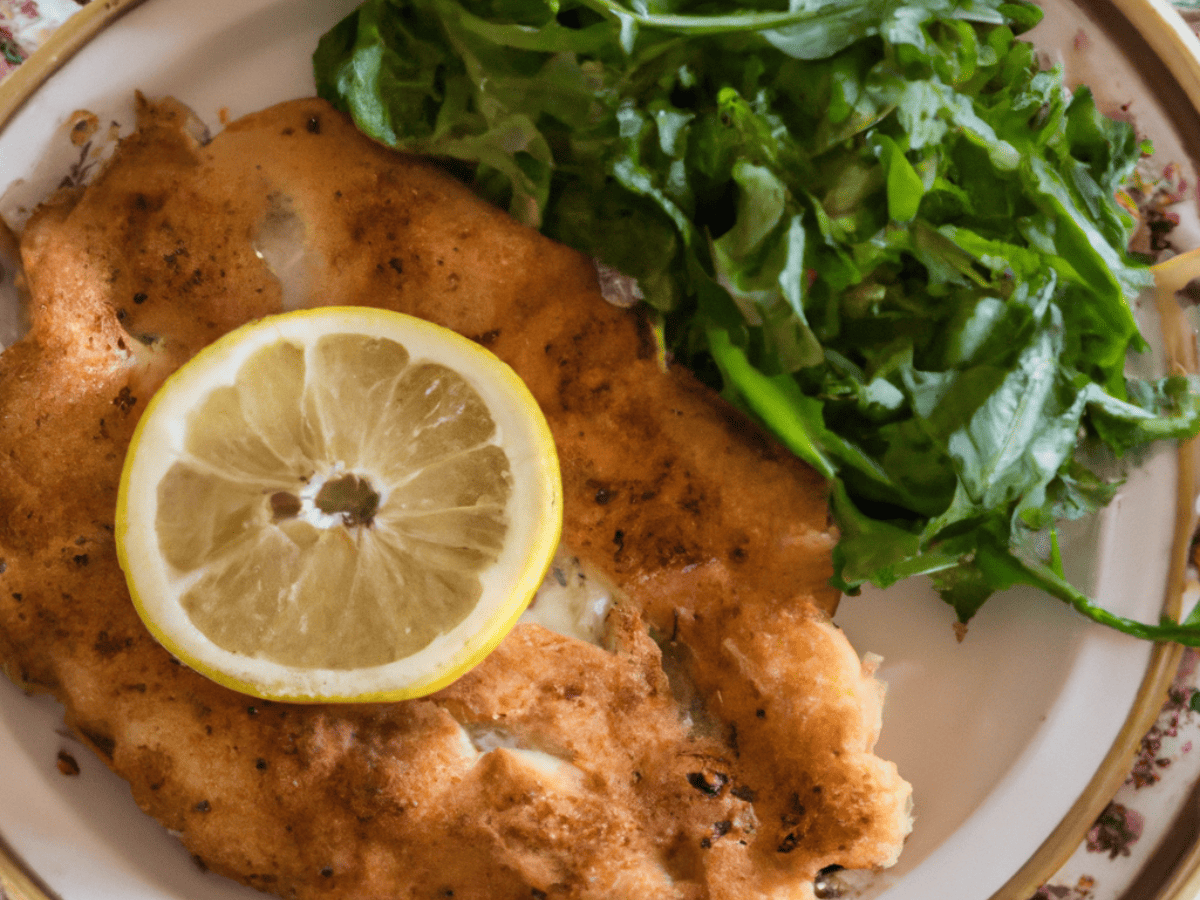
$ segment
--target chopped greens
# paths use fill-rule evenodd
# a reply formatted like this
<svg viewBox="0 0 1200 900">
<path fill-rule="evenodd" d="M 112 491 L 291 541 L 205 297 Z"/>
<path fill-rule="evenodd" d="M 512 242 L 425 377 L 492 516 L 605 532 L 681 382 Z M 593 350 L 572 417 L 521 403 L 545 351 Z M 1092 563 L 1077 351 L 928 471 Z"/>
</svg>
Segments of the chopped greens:
<svg viewBox="0 0 1200 900">
<path fill-rule="evenodd" d="M 1118 487 L 1087 463 L 1098 445 L 1118 457 L 1155 439 L 1187 437 L 1200 431 L 1200 396 L 1185 375 L 1144 382 L 1125 376 L 1126 354 L 1145 349 L 1130 303 L 1153 278 L 1126 250 L 1135 222 L 1116 198 L 1146 148 L 1128 125 L 1103 117 L 1088 90 L 1067 91 L 1058 70 L 1041 70 L 1033 47 L 1017 38 L 1042 15 L 1030 3 L 993 0 L 792 0 L 790 7 L 718 0 L 513 0 L 369 0 L 322 38 L 313 58 L 319 93 L 350 113 L 363 131 L 389 145 L 470 163 L 477 189 L 527 223 L 637 279 L 668 351 L 756 418 L 833 482 L 831 505 L 842 536 L 835 552 L 836 585 L 847 591 L 926 573 L 965 624 L 992 592 L 1020 583 L 1034 585 L 1097 621 L 1138 636 L 1200 645 L 1200 622 L 1143 624 L 1099 608 L 1063 578 L 1056 553 L 1044 561 L 1030 548 L 1059 521 L 1085 516 L 1111 500 Z"/>
</svg>

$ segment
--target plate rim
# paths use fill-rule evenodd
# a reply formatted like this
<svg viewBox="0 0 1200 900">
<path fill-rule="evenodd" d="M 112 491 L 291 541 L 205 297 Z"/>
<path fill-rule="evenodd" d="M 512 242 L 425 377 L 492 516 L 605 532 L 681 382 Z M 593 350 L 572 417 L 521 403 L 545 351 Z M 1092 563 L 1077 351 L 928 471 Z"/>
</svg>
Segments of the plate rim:
<svg viewBox="0 0 1200 900">
<path fill-rule="evenodd" d="M 1183 645 L 1158 643 L 1155 648 L 1135 702 L 1123 726 L 1093 777 L 1070 810 L 1023 866 L 989 900 L 1027 900 L 1066 863 L 1127 776 L 1143 738 L 1157 718 L 1183 654 Z M 1157 60 L 1184 94 L 1193 109 L 1200 112 L 1200 39 L 1168 0 L 1106 0 L 1147 44 Z M 1187 574 L 1187 552 L 1195 532 L 1199 440 L 1195 438 L 1178 446 L 1174 536 L 1163 607 L 1166 613 L 1176 618 L 1180 615 Z M 1192 373 L 1200 371 L 1194 334 L 1171 333 L 1163 320 L 1164 339 L 1168 347 L 1168 361 Z M 1196 880 L 1200 882 L 1200 838 L 1192 856 L 1196 858 Z M 1191 896 L 1174 889 L 1162 895 L 1161 900 Z"/>
<path fill-rule="evenodd" d="M 1098 816 L 1128 775 L 1142 740 L 1158 716 L 1183 655 L 1183 645 L 1158 643 L 1154 648 L 1134 702 L 1119 733 L 1083 791 L 1053 831 L 1023 865 L 988 900 L 1027 900 L 1068 861 Z M 0 84 L 0 132 L 45 82 L 96 36 L 146 0 L 93 0 L 64 22 Z M 1098 0 L 1111 6 L 1132 26 L 1188 100 L 1194 111 L 1200 114 L 1200 39 L 1168 0 Z M 1179 617 L 1186 579 L 1187 555 L 1197 520 L 1196 499 L 1200 482 L 1200 436 L 1177 447 L 1175 522 L 1163 612 Z M 16 900 L 60 900 L 17 855 L 0 836 L 0 896 Z M 1182 868 L 1156 900 L 1181 900 L 1200 885 L 1200 838 Z M 1200 373 L 1194 334 L 1170 333 L 1164 320 L 1164 339 L 1168 348 L 1168 360 L 1193 373 Z"/>
</svg>

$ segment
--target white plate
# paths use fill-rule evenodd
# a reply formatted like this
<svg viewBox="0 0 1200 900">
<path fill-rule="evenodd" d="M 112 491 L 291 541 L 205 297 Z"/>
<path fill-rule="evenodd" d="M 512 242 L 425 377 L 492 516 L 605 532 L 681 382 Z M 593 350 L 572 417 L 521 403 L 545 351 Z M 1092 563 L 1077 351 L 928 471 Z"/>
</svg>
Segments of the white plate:
<svg viewBox="0 0 1200 900">
<path fill-rule="evenodd" d="M 880 755 L 896 760 L 916 791 L 916 827 L 898 867 L 875 878 L 865 894 L 893 900 L 986 898 L 1000 890 L 1058 828 L 1073 847 L 1107 797 L 1088 795 L 1120 783 L 1122 750 L 1141 735 L 1130 732 L 1129 720 L 1150 722 L 1170 668 L 1170 653 L 1087 623 L 1055 601 L 1022 590 L 992 599 L 977 616 L 962 644 L 954 636 L 951 611 L 919 583 L 845 600 L 837 618 L 858 649 L 884 655 L 881 676 L 891 684 Z M 353 7 L 355 0 L 151 0 L 124 14 L 90 41 L 27 100 L 0 132 L 0 191 L 19 179 L 33 179 L 7 195 L 6 211 L 45 190 L 47 173 L 62 173 L 61 126 L 73 111 L 84 108 L 127 126 L 132 123 L 132 92 L 175 95 L 215 129 L 223 119 L 313 91 L 309 57 L 319 35 Z M 126 787 L 68 735 L 55 703 L 28 698 L 0 679 L 0 831 L 16 856 L 63 900 L 262 897 L 258 893 L 199 871 L 178 843 L 137 810 Z M 1143 458 L 1107 514 L 1071 532 L 1067 553 L 1077 580 L 1111 609 L 1153 622 L 1162 608 L 1175 545 L 1178 459 L 1166 445 Z M 1106 51 L 1106 81 L 1096 92 L 1116 104 L 1127 103 L 1167 154 L 1184 148 L 1138 71 Z M 1042 45 L 1072 53 L 1079 26 L 1098 41 L 1096 28 L 1065 2 L 1049 10 L 1059 28 L 1043 33 Z M 83 768 L 78 778 L 63 777 L 54 762 L 65 749 Z M 0 340 L 17 320 L 10 300 L 0 311 Z"/>
</svg>

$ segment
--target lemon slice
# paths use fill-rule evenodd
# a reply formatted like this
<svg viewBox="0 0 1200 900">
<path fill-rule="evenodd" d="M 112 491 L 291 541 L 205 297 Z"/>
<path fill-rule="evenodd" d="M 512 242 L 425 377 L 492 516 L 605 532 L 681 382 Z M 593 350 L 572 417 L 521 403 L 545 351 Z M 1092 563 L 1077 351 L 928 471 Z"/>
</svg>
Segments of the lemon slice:
<svg viewBox="0 0 1200 900">
<path fill-rule="evenodd" d="M 369 308 L 327 307 L 266 318 L 227 334 L 184 366 L 154 395 L 135 431 L 120 483 L 117 513 L 117 551 L 138 613 L 158 640 L 181 661 L 230 688 L 278 701 L 391 700 L 424 695 L 446 685 L 483 659 L 515 623 L 540 584 L 557 545 L 561 527 L 561 483 L 553 439 L 535 400 L 514 372 L 484 348 L 446 329 L 406 315 Z"/>
</svg>

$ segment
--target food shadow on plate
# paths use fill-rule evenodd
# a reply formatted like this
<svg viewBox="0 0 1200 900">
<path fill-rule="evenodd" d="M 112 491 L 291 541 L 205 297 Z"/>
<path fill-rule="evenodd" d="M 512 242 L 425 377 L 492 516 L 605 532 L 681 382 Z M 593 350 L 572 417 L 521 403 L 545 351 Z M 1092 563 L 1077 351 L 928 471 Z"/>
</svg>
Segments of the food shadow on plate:
<svg viewBox="0 0 1200 900">
<path fill-rule="evenodd" d="M 8 847 L 34 880 L 43 882 L 57 900 L 82 900 L 117 896 L 130 900 L 159 900 L 203 897 L 207 900 L 250 900 L 263 894 L 205 871 L 175 838 L 138 808 L 126 783 L 115 775 L 63 725 L 63 707 L 47 695 L 29 695 L 6 678 L 0 676 L 0 756 L 7 764 L 0 786 L 0 854 Z"/>
</svg>

